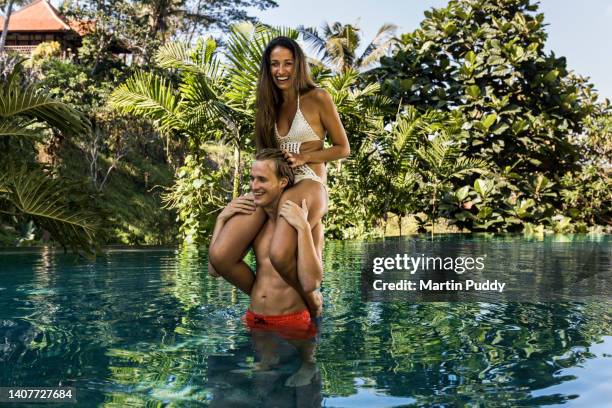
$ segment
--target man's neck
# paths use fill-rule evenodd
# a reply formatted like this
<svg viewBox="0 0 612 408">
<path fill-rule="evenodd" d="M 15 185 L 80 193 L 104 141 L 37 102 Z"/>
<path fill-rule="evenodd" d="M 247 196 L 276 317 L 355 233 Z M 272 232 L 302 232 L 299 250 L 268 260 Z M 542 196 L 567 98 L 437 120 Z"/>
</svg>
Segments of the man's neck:
<svg viewBox="0 0 612 408">
<path fill-rule="evenodd" d="M 280 196 L 268 205 L 262 207 L 270 219 L 275 220 L 278 212 L 278 205 L 280 201 Z"/>
</svg>

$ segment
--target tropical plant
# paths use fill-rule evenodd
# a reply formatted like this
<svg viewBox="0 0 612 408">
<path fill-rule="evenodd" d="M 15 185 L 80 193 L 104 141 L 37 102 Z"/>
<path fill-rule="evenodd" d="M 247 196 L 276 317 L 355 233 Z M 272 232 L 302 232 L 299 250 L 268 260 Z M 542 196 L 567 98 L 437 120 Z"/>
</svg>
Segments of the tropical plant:
<svg viewBox="0 0 612 408">
<path fill-rule="evenodd" d="M 456 178 L 460 180 L 473 173 L 484 173 L 488 166 L 484 160 L 466 156 L 466 145 L 468 141 L 468 134 L 461 127 L 461 117 L 457 114 L 453 114 L 446 117 L 442 116 L 439 121 L 433 122 L 423 129 L 427 131 L 427 138 L 414 152 L 417 158 L 417 165 L 418 171 L 426 182 L 426 190 L 430 191 L 431 203 L 430 213 L 431 227 L 431 233 L 433 237 L 435 223 L 438 213 L 437 207 L 440 194 L 446 190 L 453 187 L 452 180 Z"/>
<path fill-rule="evenodd" d="M 352 152 L 350 157 L 343 162 L 328 166 L 329 198 L 329 211 L 326 220 L 326 231 L 329 236 L 337 238 L 354 238 L 375 235 L 370 226 L 378 219 L 380 213 L 374 204 L 380 195 L 373 191 L 377 186 L 374 181 L 370 179 L 372 171 L 370 164 L 371 147 L 375 137 L 375 129 L 381 128 L 381 117 L 391 108 L 389 99 L 379 94 L 379 85 L 375 83 L 361 84 L 359 72 L 349 69 L 331 76 L 327 70 L 319 72 L 319 83 L 331 96 L 337 108 L 348 137 Z"/>
<path fill-rule="evenodd" d="M 463 129 L 470 133 L 464 144 L 465 155 L 487 161 L 495 186 L 490 210 L 482 212 L 474 225 L 469 214 L 475 211 L 456 206 L 451 216 L 461 213 L 458 224 L 471 229 L 485 227 L 491 230 L 520 228 L 524 221 L 515 214 L 522 200 L 535 200 L 529 212 L 532 223 L 549 223 L 552 216 L 551 210 L 562 206 L 560 179 L 568 172 L 579 172 L 581 149 L 575 138 L 584 133 L 588 121 L 598 109 L 593 88 L 585 79 L 568 71 L 565 59 L 545 50 L 544 14 L 538 13 L 538 5 L 529 0 L 512 0 L 501 2 L 486 0 L 452 1 L 445 7 L 427 11 L 419 29 L 402 35 L 391 57 L 381 57 L 381 67 L 368 72 L 368 76 L 381 82 L 383 92 L 397 103 L 416 107 L 422 110 L 432 108 L 461 115 Z M 549 192 L 539 200 L 533 195 L 534 181 L 525 175 L 537 175 L 548 181 Z M 478 192 L 461 190 L 464 200 L 479 198 Z M 474 184 L 475 176 L 471 176 L 465 183 L 456 185 L 453 191 Z M 596 122 L 592 128 L 605 128 L 604 122 Z M 504 222 L 492 222 L 499 219 L 494 213 L 504 215 Z M 449 204 L 456 199 L 448 195 Z"/>
<path fill-rule="evenodd" d="M 21 159 L 12 150 L 11 141 L 15 141 L 18 146 L 25 141 L 33 139 L 41 139 L 45 131 L 57 131 L 66 135 L 89 132 L 90 124 L 81 113 L 62 103 L 43 94 L 34 85 L 25 85 L 21 83 L 21 75 L 23 60 L 11 61 L 4 59 L 2 65 L 9 65 L 14 68 L 3 77 L 0 87 L 0 133 L 5 151 L 0 160 L 1 175 L 0 180 L 0 212 L 16 219 L 31 220 L 50 233 L 52 237 L 63 246 L 92 253 L 94 246 L 94 235 L 97 224 L 92 213 L 86 210 L 88 198 L 64 180 L 54 177 L 49 169 L 39 165 L 28 163 Z"/>
<path fill-rule="evenodd" d="M 385 24 L 380 27 L 374 38 L 365 48 L 361 55 L 357 55 L 357 50 L 361 43 L 361 29 L 355 25 L 344 25 L 339 22 L 331 24 L 325 23 L 321 28 L 321 33 L 315 28 L 306 28 L 302 26 L 298 29 L 305 41 L 313 46 L 317 53 L 321 55 L 321 62 L 330 67 L 336 72 L 340 72 L 352 69 L 359 71 L 369 68 L 390 50 L 396 40 L 394 36 L 397 28 L 394 24 Z"/>
<path fill-rule="evenodd" d="M 219 208 L 226 198 L 224 193 L 227 183 L 231 185 L 231 196 L 236 198 L 240 189 L 243 152 L 253 152 L 252 134 L 254 119 L 255 94 L 260 60 L 266 45 L 272 38 L 280 34 L 296 37 L 298 33 L 287 29 L 271 29 L 245 23 L 233 27 L 232 32 L 226 45 L 226 62 L 222 63 L 217 53 L 217 44 L 211 37 L 199 41 L 193 49 L 182 43 L 170 43 L 160 48 L 155 57 L 157 64 L 167 75 L 140 71 L 135 74 L 113 92 L 109 104 L 119 111 L 136 115 L 151 121 L 156 129 L 164 136 L 167 153 L 170 160 L 173 146 L 187 146 L 190 154 L 190 163 L 177 169 L 178 182 L 171 189 L 166 199 L 171 207 L 179 209 L 179 218 L 192 227 L 183 226 L 182 231 L 191 231 L 187 235 L 192 242 L 206 236 L 210 222 L 197 221 L 201 232 L 196 234 L 189 214 L 176 206 L 193 205 L 196 213 L 205 214 L 212 218 L 212 212 L 208 205 L 202 206 L 201 198 L 182 187 L 192 176 L 190 171 L 211 172 L 207 176 L 216 183 L 216 197 L 209 197 L 210 201 Z M 217 165 L 208 160 L 210 155 L 203 146 L 213 140 L 222 142 L 226 153 L 233 156 L 233 175 L 228 181 L 225 172 L 217 172 L 217 167 L 227 165 L 224 157 Z M 169 76 L 178 72 L 179 81 L 178 86 L 174 86 Z M 204 174 L 194 178 L 200 180 Z"/>
<path fill-rule="evenodd" d="M 394 122 L 384 126 L 382 119 L 374 129 L 378 129 L 375 137 L 370 139 L 368 144 L 363 146 L 367 152 L 367 160 L 361 160 L 358 164 L 368 169 L 364 184 L 370 189 L 373 198 L 369 204 L 376 216 L 384 221 L 383 231 L 386 230 L 387 217 L 389 213 L 397 215 L 401 235 L 402 218 L 408 214 L 418 211 L 418 195 L 412 193 L 419 188 L 420 177 L 417 168 L 415 150 L 418 145 L 423 126 L 427 119 L 422 118 L 415 109 L 409 108 L 405 113 L 399 114 Z"/>
</svg>

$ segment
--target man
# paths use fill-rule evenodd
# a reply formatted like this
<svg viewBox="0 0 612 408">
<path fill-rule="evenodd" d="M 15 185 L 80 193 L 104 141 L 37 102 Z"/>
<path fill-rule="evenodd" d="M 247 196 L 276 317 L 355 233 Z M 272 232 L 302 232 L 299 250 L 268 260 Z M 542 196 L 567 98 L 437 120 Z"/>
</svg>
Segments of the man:
<svg viewBox="0 0 612 408">
<path fill-rule="evenodd" d="M 229 281 L 251 296 L 251 303 L 245 318 L 249 328 L 267 328 L 286 334 L 288 338 L 314 335 L 311 314 L 315 316 L 319 313 L 322 301 L 319 291 L 305 293 L 301 287 L 292 287 L 279 275 L 270 262 L 270 245 L 275 225 L 279 216 L 283 218 L 296 229 L 298 237 L 297 264 L 298 276 L 308 274 L 309 279 L 313 279 L 320 285 L 322 274 L 321 254 L 323 241 L 320 232 L 320 227 L 315 227 L 314 236 L 307 218 L 308 214 L 305 199 L 301 207 L 290 201 L 280 203 L 282 192 L 293 184 L 293 173 L 281 150 L 275 149 L 265 149 L 258 153 L 251 169 L 251 190 L 253 198 L 241 197 L 232 201 L 218 216 L 212 238 L 213 242 L 220 236 L 227 221 L 237 213 L 249 214 L 255 211 L 255 206 L 262 207 L 268 218 L 253 242 L 257 266 L 255 275 L 245 265 L 239 276 L 223 276 Z"/>
</svg>

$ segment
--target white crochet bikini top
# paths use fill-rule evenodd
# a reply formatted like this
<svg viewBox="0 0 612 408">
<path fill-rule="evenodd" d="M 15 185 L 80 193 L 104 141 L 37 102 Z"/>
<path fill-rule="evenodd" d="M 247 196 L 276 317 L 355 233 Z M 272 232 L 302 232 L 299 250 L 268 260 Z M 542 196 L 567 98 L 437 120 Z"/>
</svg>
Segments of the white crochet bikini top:
<svg viewBox="0 0 612 408">
<path fill-rule="evenodd" d="M 302 143 L 312 141 L 321 141 L 321 139 L 314 131 L 304 116 L 300 108 L 300 96 L 298 93 L 297 102 L 297 110 L 287 135 L 283 136 L 279 136 L 278 128 L 275 122 L 275 133 L 281 149 L 286 150 L 291 153 L 300 153 L 300 148 Z M 322 179 L 307 165 L 301 165 L 294 168 L 295 184 L 304 179 L 311 179 L 324 184 Z"/>
</svg>

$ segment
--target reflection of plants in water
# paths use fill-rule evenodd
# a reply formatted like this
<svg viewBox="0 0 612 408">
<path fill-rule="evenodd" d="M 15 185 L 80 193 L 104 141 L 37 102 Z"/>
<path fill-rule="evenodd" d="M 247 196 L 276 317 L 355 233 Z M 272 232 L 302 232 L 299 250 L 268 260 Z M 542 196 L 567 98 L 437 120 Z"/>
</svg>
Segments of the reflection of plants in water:
<svg viewBox="0 0 612 408">
<path fill-rule="evenodd" d="M 197 307 L 202 304 L 202 297 L 209 294 L 211 288 L 205 285 L 210 282 L 203 278 L 201 268 L 202 262 L 200 254 L 196 247 L 191 247 L 185 246 L 178 249 L 174 257 L 169 257 L 165 259 L 167 266 L 162 268 L 163 272 L 161 276 L 164 290 L 170 292 L 181 304 L 183 310 L 186 311 Z"/>
<path fill-rule="evenodd" d="M 200 367 L 196 367 L 197 363 L 188 357 L 188 349 L 183 349 L 157 346 L 148 351 L 142 351 L 115 349 L 110 349 L 106 354 L 110 358 L 109 367 L 110 372 L 109 379 L 114 385 L 114 389 L 107 393 L 107 400 L 103 406 L 122 406 L 116 404 L 141 405 L 151 402 L 151 397 L 157 399 L 183 401 L 201 401 L 206 399 L 206 392 L 201 388 L 192 386 L 194 372 L 205 373 Z M 202 377 L 198 378 L 197 384 L 204 384 L 207 380 L 203 373 Z M 191 350 L 194 355 L 207 352 L 203 350 Z"/>
<path fill-rule="evenodd" d="M 165 260 L 167 265 L 162 269 L 162 280 L 166 283 L 163 288 L 171 293 L 181 304 L 184 312 L 204 305 L 212 305 L 218 307 L 226 307 L 230 305 L 236 305 L 241 297 L 246 298 L 234 287 L 221 278 L 217 279 L 209 278 L 206 268 L 207 258 L 203 251 L 194 246 L 183 246 L 177 250 L 176 256 Z M 252 262 L 249 256 L 247 261 Z"/>
<path fill-rule="evenodd" d="M 597 305 L 559 304 L 520 304 L 430 303 L 409 309 L 389 307 L 380 333 L 386 340 L 382 350 L 388 350 L 393 367 L 392 374 L 382 371 L 377 376 L 378 385 L 385 384 L 392 393 L 405 394 L 407 389 L 416 389 L 414 384 L 425 384 L 422 391 L 410 394 L 423 404 L 475 401 L 500 401 L 500 386 L 513 390 L 506 392 L 504 398 L 515 403 L 531 401 L 530 390 L 548 387 L 566 380 L 554 375 L 562 367 L 573 366 L 589 356 L 588 352 L 579 348 L 600 341 L 602 333 L 610 333 L 610 324 L 602 326 L 597 314 Z M 560 403 L 564 398 L 559 396 L 546 401 Z M 437 396 L 435 390 L 445 390 Z"/>
<path fill-rule="evenodd" d="M 360 258 L 366 249 L 367 243 L 327 243 L 324 288 L 325 301 L 323 325 L 324 332 L 317 354 L 326 395 L 348 396 L 356 393 L 355 377 L 376 379 L 376 389 L 385 390 L 388 395 L 416 397 L 419 405 L 447 403 L 463 404 L 469 401 L 481 401 L 488 404 L 506 400 L 510 405 L 556 403 L 562 403 L 567 396 L 543 397 L 537 400 L 529 396 L 532 390 L 546 388 L 569 380 L 557 374 L 562 368 L 575 366 L 592 356 L 588 351 L 589 346 L 601 340 L 601 336 L 612 333 L 610 317 L 604 306 L 597 303 L 553 303 L 549 304 L 517 303 L 444 303 L 362 302 L 359 296 L 360 279 L 359 274 Z"/>
<path fill-rule="evenodd" d="M 359 300 L 359 274 L 353 272 L 359 270 L 361 260 L 360 255 L 361 243 L 333 241 L 326 244 L 324 255 L 324 281 L 322 286 L 324 298 L 323 319 L 323 331 L 335 333 L 323 338 L 318 348 L 317 355 L 325 358 L 317 358 L 323 384 L 323 392 L 332 395 L 349 395 L 355 393 L 354 377 L 352 372 L 346 369 L 347 360 L 359 360 L 364 350 L 361 346 L 365 343 L 361 323 L 354 320 L 354 316 L 361 316 L 364 312 L 364 303 Z M 342 353 L 337 352 L 342 349 Z"/>
<path fill-rule="evenodd" d="M 203 387 L 210 381 L 207 377 L 207 361 L 209 356 L 236 349 L 240 322 L 234 310 L 247 300 L 246 296 L 240 295 L 225 280 L 209 278 L 206 270 L 207 260 L 205 255 L 196 248 L 183 247 L 170 256 L 160 259 L 161 292 L 172 296 L 179 304 L 173 308 L 178 314 L 174 327 L 165 335 L 161 344 L 154 342 L 142 342 L 130 349 L 113 348 L 108 351 L 110 375 L 109 379 L 117 389 L 108 393 L 105 406 L 140 405 L 151 404 L 151 399 L 183 403 L 202 401 L 209 397 L 209 392 Z"/>
</svg>

